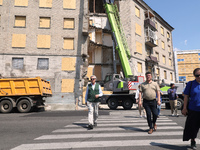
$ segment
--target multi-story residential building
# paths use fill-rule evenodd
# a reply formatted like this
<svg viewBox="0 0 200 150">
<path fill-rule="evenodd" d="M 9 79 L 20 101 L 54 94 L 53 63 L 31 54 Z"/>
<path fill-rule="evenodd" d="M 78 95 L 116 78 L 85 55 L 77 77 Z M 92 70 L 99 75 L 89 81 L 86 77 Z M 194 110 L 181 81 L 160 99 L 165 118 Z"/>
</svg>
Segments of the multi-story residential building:
<svg viewBox="0 0 200 150">
<path fill-rule="evenodd" d="M 107 73 L 119 73 L 121 69 L 118 55 L 113 46 L 112 34 L 106 14 L 101 0 L 39 0 L 35 1 L 29 0 L 0 0 L 0 41 L 1 45 L 0 50 L 1 69 L 0 73 L 3 78 L 30 77 L 39 76 L 50 81 L 52 88 L 53 94 L 52 98 L 47 99 L 47 104 L 54 109 L 75 109 L 75 105 L 78 101 L 83 102 L 84 92 L 87 81 L 91 74 L 96 74 L 98 81 L 102 81 Z M 163 79 L 169 83 L 175 81 L 174 74 L 174 68 L 172 48 L 172 33 L 173 28 L 160 16 L 153 10 L 142 0 L 126 0 L 124 1 L 116 1 L 121 19 L 121 21 L 131 54 L 130 64 L 134 75 L 144 75 L 148 70 L 153 72 L 155 80 L 160 81 Z"/>
<path fill-rule="evenodd" d="M 131 58 L 130 62 L 132 69 L 133 75 L 144 75 L 147 70 L 153 72 L 154 78 L 155 80 L 159 81 L 163 80 L 168 83 L 175 81 L 175 76 L 174 72 L 172 34 L 173 28 L 158 14 L 147 5 L 144 1 L 140 0 L 128 0 L 124 1 L 116 1 L 121 19 L 122 26 L 123 26 L 126 37 L 131 54 Z M 97 75 L 99 80 L 104 79 L 105 75 L 114 71 L 118 73 L 121 70 L 119 58 L 118 58 L 117 54 L 113 54 L 112 45 L 112 40 L 110 31 L 110 27 L 108 22 L 107 17 L 103 9 L 102 10 L 103 5 L 101 1 L 95 0 L 91 0 L 89 4 L 90 27 L 89 32 L 90 39 L 89 54 L 89 65 L 90 69 Z"/>
<path fill-rule="evenodd" d="M 177 50 L 179 51 L 174 51 L 175 60 L 176 80 L 179 82 L 185 81 L 189 81 L 194 80 L 193 70 L 197 68 L 200 68 L 200 50 Z"/>
</svg>

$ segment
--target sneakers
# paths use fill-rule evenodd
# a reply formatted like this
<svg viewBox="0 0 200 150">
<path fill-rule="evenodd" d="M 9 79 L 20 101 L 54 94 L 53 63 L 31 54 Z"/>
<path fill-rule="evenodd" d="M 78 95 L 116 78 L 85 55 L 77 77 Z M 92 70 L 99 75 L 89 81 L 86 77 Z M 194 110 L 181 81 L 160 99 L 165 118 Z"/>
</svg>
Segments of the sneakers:
<svg viewBox="0 0 200 150">
<path fill-rule="evenodd" d="M 93 125 L 91 124 L 89 124 L 88 127 L 88 129 L 93 129 Z"/>
<path fill-rule="evenodd" d="M 97 127 L 97 123 L 95 121 L 94 126 L 95 127 Z"/>
<path fill-rule="evenodd" d="M 148 132 L 148 134 L 152 134 L 153 133 L 153 129 L 150 129 Z"/>
<path fill-rule="evenodd" d="M 191 141 L 191 148 L 194 150 L 198 149 L 197 148 L 196 145 L 196 141 L 192 140 Z"/>
<path fill-rule="evenodd" d="M 174 117 L 174 114 L 172 114 L 172 117 Z"/>
<path fill-rule="evenodd" d="M 179 114 L 176 114 L 176 117 L 179 117 Z"/>
</svg>

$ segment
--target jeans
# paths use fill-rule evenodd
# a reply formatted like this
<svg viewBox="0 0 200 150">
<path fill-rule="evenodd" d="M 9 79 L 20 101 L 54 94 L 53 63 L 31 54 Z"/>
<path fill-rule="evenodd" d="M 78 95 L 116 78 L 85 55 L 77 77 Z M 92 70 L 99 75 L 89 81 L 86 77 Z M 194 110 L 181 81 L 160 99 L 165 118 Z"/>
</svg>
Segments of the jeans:
<svg viewBox="0 0 200 150">
<path fill-rule="evenodd" d="M 160 115 L 161 105 L 157 105 L 158 117 Z"/>
<path fill-rule="evenodd" d="M 153 126 L 156 122 L 158 114 L 157 107 L 157 101 L 155 100 L 145 100 L 144 98 L 143 102 L 143 106 L 145 109 L 146 110 L 147 118 L 148 125 L 150 129 L 153 129 Z M 151 118 L 151 114 L 153 114 L 153 121 Z"/>
<path fill-rule="evenodd" d="M 99 102 L 87 102 L 88 110 L 88 118 L 89 124 L 94 125 L 94 123 L 98 122 L 97 121 L 98 116 L 98 112 Z"/>
</svg>

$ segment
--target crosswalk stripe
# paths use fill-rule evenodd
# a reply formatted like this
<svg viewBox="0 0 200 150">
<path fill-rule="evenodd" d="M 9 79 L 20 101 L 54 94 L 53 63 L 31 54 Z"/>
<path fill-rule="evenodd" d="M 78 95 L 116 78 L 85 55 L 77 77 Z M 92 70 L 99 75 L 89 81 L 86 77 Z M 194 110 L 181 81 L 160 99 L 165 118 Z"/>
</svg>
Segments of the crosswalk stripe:
<svg viewBox="0 0 200 150">
<path fill-rule="evenodd" d="M 96 138 L 105 137 L 103 138 L 110 137 L 127 137 L 144 136 L 168 136 L 177 135 L 181 135 L 184 133 L 181 131 L 177 131 L 175 132 L 154 132 L 153 134 L 149 135 L 145 132 L 141 133 L 140 132 L 134 133 L 111 133 L 113 134 L 107 133 L 101 133 L 85 134 L 67 134 L 51 135 L 44 135 L 35 139 L 35 140 L 39 140 L 56 139 L 69 139 L 90 138 Z"/>
<path fill-rule="evenodd" d="M 147 120 L 109 120 L 111 121 L 105 120 L 107 121 L 103 120 L 101 120 L 99 121 L 98 119 L 98 123 L 106 123 L 110 122 L 108 123 L 117 122 L 147 122 Z M 157 120 L 157 124 L 159 122 L 172 122 L 172 120 Z M 78 122 L 73 122 L 75 123 L 86 122 L 84 121 L 80 121 Z"/>
<path fill-rule="evenodd" d="M 99 127 L 103 127 L 114 126 L 134 126 L 147 125 L 147 123 L 123 123 L 119 124 L 121 123 L 117 123 L 115 124 L 98 124 Z M 86 122 L 85 124 L 82 123 L 78 124 L 77 122 L 77 125 L 73 124 L 74 125 L 68 125 L 64 127 L 66 127 L 77 128 L 75 127 L 85 126 Z M 159 123 L 159 122 L 155 124 L 160 125 L 176 125 L 178 124 L 174 122 L 164 123 Z"/>
<path fill-rule="evenodd" d="M 132 130 L 136 131 L 147 130 L 150 128 L 146 127 L 113 127 L 115 128 L 111 127 L 113 128 L 96 128 L 93 130 L 89 130 L 87 131 L 90 132 L 105 131 L 121 131 Z M 68 129 L 58 129 L 51 132 L 56 133 L 62 132 L 64 133 L 77 132 L 84 132 L 88 130 L 86 129 L 87 128 L 82 128 L 72 129 L 66 128 Z M 183 127 L 179 126 L 160 126 L 159 125 L 158 130 L 164 130 L 168 129 L 172 130 L 183 129 Z"/>
<path fill-rule="evenodd" d="M 23 144 L 15 148 L 11 149 L 12 150 L 36 150 L 41 149 L 39 150 L 45 149 L 45 150 L 49 149 L 53 150 L 54 149 L 60 149 L 79 148 L 97 148 L 116 147 L 121 147 L 140 146 L 150 146 L 169 145 L 186 145 L 190 143 L 188 141 L 183 143 L 182 139 L 153 139 L 149 140 L 126 140 L 104 141 L 93 141 L 75 142 L 66 142 L 48 143 L 41 143 L 27 144 Z M 199 143 L 198 141 L 197 144 Z"/>
<path fill-rule="evenodd" d="M 115 121 L 120 120 L 124 121 L 135 120 L 146 120 L 146 118 L 123 118 L 120 117 L 116 118 L 98 118 L 98 121 L 111 121 L 109 120 Z M 156 120 L 167 120 L 165 119 L 169 120 L 171 119 L 165 118 L 159 118 Z M 80 119 L 83 121 L 87 121 L 89 119 Z"/>
</svg>

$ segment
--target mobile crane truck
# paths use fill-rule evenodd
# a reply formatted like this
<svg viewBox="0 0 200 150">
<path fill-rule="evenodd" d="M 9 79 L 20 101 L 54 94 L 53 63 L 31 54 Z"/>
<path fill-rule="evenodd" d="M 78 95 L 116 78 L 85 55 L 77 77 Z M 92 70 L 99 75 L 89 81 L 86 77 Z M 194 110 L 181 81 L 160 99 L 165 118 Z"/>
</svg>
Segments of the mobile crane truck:
<svg viewBox="0 0 200 150">
<path fill-rule="evenodd" d="M 145 81 L 143 76 L 133 76 L 129 63 L 129 60 L 131 56 L 130 53 L 127 43 L 126 38 L 124 34 L 122 26 L 120 22 L 120 19 L 118 10 L 117 5 L 114 5 L 114 0 L 103 0 L 104 5 L 111 28 L 113 35 L 112 33 L 112 38 L 115 44 L 114 46 L 118 53 L 120 60 L 123 72 L 123 75 L 119 74 L 110 74 L 106 75 L 104 82 L 104 90 L 111 91 L 113 91 L 113 94 L 106 94 L 102 96 L 101 100 L 101 104 L 108 104 L 109 108 L 111 109 L 115 109 L 119 106 L 123 106 L 124 109 L 131 109 L 134 102 L 135 103 L 136 102 L 135 97 L 135 91 L 138 87 L 138 85 Z"/>
</svg>

